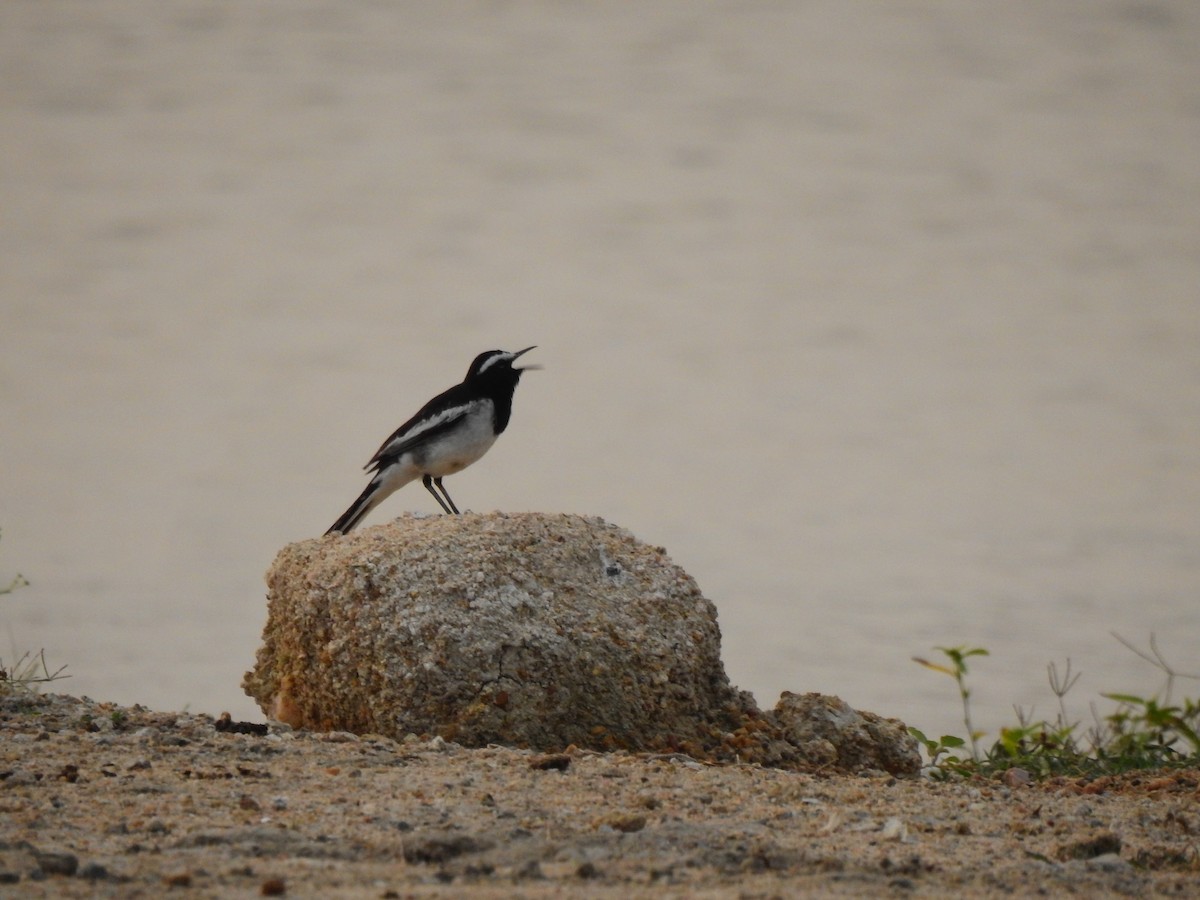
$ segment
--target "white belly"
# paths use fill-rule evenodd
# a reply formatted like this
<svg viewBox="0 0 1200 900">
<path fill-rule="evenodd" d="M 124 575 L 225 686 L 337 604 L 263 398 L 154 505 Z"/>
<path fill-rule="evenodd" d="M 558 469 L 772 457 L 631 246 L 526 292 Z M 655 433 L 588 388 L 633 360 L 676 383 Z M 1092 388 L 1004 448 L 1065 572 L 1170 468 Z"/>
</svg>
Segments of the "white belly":
<svg viewBox="0 0 1200 900">
<path fill-rule="evenodd" d="M 495 442 L 497 436 L 493 433 L 490 414 L 471 418 L 468 426 L 418 449 L 413 454 L 413 464 L 421 473 L 437 477 L 443 477 L 460 471 L 480 459 Z"/>
</svg>

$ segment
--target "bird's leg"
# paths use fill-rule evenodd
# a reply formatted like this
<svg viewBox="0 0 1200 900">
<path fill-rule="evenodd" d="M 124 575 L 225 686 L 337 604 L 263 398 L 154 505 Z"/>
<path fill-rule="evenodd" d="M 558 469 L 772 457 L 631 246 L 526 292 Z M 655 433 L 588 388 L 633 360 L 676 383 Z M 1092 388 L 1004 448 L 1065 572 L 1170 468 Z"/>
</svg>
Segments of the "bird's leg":
<svg viewBox="0 0 1200 900">
<path fill-rule="evenodd" d="M 442 492 L 453 514 L 460 514 L 460 512 L 454 503 L 444 486 L 441 477 L 439 477 L 434 479 L 434 483 Z"/>
<path fill-rule="evenodd" d="M 435 498 L 446 514 L 457 513 L 457 509 L 451 509 L 442 498 L 435 489 L 433 485 L 435 480 L 430 474 L 425 474 L 422 479 L 423 484 L 426 488 Z M 439 487 L 441 487 L 441 480 L 439 477 L 436 481 Z"/>
</svg>

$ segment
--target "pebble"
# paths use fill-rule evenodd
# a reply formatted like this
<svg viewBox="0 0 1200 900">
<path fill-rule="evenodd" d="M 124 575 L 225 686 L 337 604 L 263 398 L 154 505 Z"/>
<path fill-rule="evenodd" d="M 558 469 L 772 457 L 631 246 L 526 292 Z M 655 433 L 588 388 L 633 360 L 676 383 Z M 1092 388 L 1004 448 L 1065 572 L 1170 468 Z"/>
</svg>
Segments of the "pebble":
<svg viewBox="0 0 1200 900">
<path fill-rule="evenodd" d="M 335 731 L 316 735 L 316 739 L 322 741 L 332 743 L 356 743 L 360 740 L 357 735 L 347 731 Z"/>
<path fill-rule="evenodd" d="M 108 879 L 110 874 L 106 867 L 98 863 L 90 862 L 78 870 L 77 876 L 80 878 L 94 881 Z"/>
<path fill-rule="evenodd" d="M 1018 767 L 1014 767 L 1005 771 L 1003 777 L 1005 784 L 1011 788 L 1022 787 L 1028 785 L 1032 782 L 1032 775 L 1025 769 Z"/>
<path fill-rule="evenodd" d="M 47 875 L 58 875 L 71 876 L 75 875 L 79 867 L 79 860 L 75 855 L 67 852 L 51 851 L 34 851 L 34 858 L 40 870 Z"/>
<path fill-rule="evenodd" d="M 908 829 L 906 823 L 898 817 L 891 817 L 886 820 L 881 830 L 881 838 L 886 841 L 905 842 L 908 840 Z"/>
<path fill-rule="evenodd" d="M 1133 869 L 1132 865 L 1116 853 L 1106 853 L 1086 860 L 1084 864 L 1088 868 L 1112 873 L 1129 871 Z"/>
</svg>

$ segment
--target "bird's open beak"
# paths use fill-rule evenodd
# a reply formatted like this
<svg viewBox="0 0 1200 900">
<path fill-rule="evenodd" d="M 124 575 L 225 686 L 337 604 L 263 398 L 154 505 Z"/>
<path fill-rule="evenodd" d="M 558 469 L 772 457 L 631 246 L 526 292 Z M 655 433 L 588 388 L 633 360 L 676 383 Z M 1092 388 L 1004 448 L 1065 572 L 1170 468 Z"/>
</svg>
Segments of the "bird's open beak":
<svg viewBox="0 0 1200 900">
<path fill-rule="evenodd" d="M 513 354 L 513 362 L 522 355 L 536 348 L 536 345 L 526 348 Z M 541 370 L 543 367 L 539 364 L 534 364 L 520 367 L 520 371 Z"/>
</svg>

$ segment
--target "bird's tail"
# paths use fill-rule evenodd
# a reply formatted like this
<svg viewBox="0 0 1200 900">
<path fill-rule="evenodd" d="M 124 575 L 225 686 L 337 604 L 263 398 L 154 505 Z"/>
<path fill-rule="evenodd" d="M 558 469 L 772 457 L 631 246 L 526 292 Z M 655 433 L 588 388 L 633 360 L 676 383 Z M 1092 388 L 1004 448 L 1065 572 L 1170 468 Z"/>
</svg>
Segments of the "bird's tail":
<svg viewBox="0 0 1200 900">
<path fill-rule="evenodd" d="M 396 489 L 397 485 L 391 485 L 377 475 L 367 486 L 361 494 L 327 531 L 326 535 L 333 533 L 348 533 L 360 523 L 365 516 L 369 513 Z"/>
</svg>

